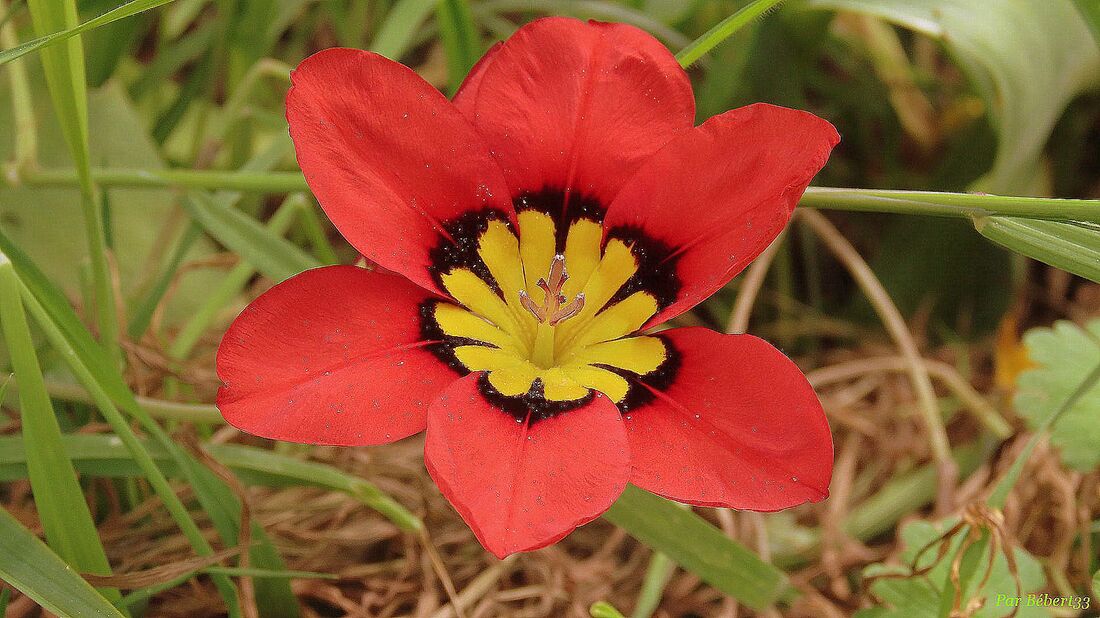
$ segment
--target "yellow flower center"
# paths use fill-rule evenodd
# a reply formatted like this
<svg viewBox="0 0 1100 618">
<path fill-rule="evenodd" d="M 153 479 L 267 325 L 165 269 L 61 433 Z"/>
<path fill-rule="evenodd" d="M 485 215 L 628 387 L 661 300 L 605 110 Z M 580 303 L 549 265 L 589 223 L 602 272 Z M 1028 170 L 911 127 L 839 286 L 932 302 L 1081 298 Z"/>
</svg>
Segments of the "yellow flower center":
<svg viewBox="0 0 1100 618">
<path fill-rule="evenodd" d="M 670 355 L 663 340 L 654 336 L 632 336 L 659 310 L 653 293 L 628 284 L 641 266 L 631 244 L 612 237 L 604 246 L 602 225 L 586 217 L 577 218 L 559 235 L 554 219 L 535 208 L 518 212 L 518 236 L 505 221 L 491 219 L 477 228 L 475 265 L 469 259 L 439 275 L 440 283 L 457 303 L 438 301 L 426 308 L 424 316 L 441 335 L 448 354 L 467 371 L 487 371 L 487 382 L 501 395 L 508 397 L 540 397 L 551 403 L 583 400 L 593 389 L 622 404 L 631 389 L 629 378 L 654 373 Z"/>
</svg>

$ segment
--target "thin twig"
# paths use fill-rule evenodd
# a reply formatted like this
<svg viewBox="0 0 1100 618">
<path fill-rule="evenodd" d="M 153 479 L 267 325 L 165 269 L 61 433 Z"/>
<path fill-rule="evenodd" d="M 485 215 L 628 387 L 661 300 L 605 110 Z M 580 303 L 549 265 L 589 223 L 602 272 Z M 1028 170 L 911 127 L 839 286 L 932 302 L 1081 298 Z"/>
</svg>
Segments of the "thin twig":
<svg viewBox="0 0 1100 618">
<path fill-rule="evenodd" d="M 960 375 L 956 369 L 947 363 L 926 358 L 921 361 L 927 373 L 939 380 L 964 403 L 978 421 L 997 437 L 1003 440 L 1011 436 L 1013 431 L 1010 425 L 996 409 Z M 860 359 L 832 365 L 807 372 L 807 378 L 815 388 L 877 372 L 908 372 L 910 368 L 909 360 L 901 356 L 884 357 Z"/>
<path fill-rule="evenodd" d="M 747 270 L 738 292 L 725 332 L 729 334 L 740 334 L 746 332 L 755 302 L 766 278 L 767 272 L 784 240 L 785 234 L 781 234 L 753 261 Z"/>
<path fill-rule="evenodd" d="M 920 409 L 926 425 L 939 479 L 936 506 L 937 513 L 944 514 L 952 509 L 953 492 L 958 476 L 958 467 L 951 454 L 949 443 L 937 403 L 929 372 L 922 360 L 917 346 L 901 314 L 887 292 L 869 266 L 852 245 L 823 214 L 812 210 L 798 209 L 799 220 L 809 226 L 851 274 L 861 288 L 897 345 L 906 361 L 908 373 L 916 391 Z"/>
<path fill-rule="evenodd" d="M 431 563 L 451 602 L 449 607 L 453 607 L 453 614 L 444 614 L 452 618 L 466 618 L 464 610 L 464 604 L 460 602 L 456 589 L 443 561 L 435 547 L 426 528 L 420 530 L 419 539 L 424 550 L 429 556 Z M 437 616 L 442 614 L 436 612 Z"/>
<path fill-rule="evenodd" d="M 507 569 L 511 567 L 516 559 L 516 555 L 512 555 L 493 565 L 469 583 L 460 594 L 452 598 L 451 604 L 442 608 L 433 614 L 431 618 L 462 618 L 464 608 L 471 606 L 488 593 Z"/>
</svg>

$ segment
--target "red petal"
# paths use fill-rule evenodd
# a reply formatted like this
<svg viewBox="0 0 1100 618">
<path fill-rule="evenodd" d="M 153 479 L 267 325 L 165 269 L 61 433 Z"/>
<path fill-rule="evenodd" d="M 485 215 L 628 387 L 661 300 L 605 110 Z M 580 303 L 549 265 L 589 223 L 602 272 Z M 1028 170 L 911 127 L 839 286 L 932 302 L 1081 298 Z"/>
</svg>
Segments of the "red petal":
<svg viewBox="0 0 1100 618">
<path fill-rule="evenodd" d="M 217 353 L 217 372 L 224 383 L 216 403 L 229 424 L 261 437 L 297 442 L 336 445 L 366 445 L 392 442 L 424 430 L 427 405 L 458 375 L 425 349 L 420 333 L 419 306 L 430 294 L 401 277 L 376 273 L 350 266 L 333 266 L 306 271 L 271 288 L 246 308 L 230 326 Z"/>
<path fill-rule="evenodd" d="M 470 374 L 445 390 L 430 408 L 424 460 L 433 479 L 488 551 L 501 558 L 516 552 L 534 550 L 553 543 L 605 512 L 624 489 L 629 473 L 629 456 L 623 424 L 617 408 L 607 397 L 597 396 L 581 407 L 530 423 L 517 421 L 512 413 L 485 399 L 479 384 L 480 374 Z"/>
<path fill-rule="evenodd" d="M 287 95 L 287 116 L 300 167 L 324 210 L 342 234 L 363 255 L 429 289 L 439 290 L 429 273 L 429 251 L 439 243 L 446 224 L 467 211 L 495 208 L 514 218 L 513 210 L 504 180 L 484 141 L 446 98 L 409 69 L 374 53 L 334 47 L 306 58 L 292 74 L 293 85 Z"/>
<path fill-rule="evenodd" d="M 833 451 L 829 425 L 814 391 L 794 363 L 768 343 L 751 335 L 723 335 L 704 328 L 682 328 L 665 331 L 660 336 L 678 352 L 680 365 L 671 384 L 662 390 L 650 387 L 656 398 L 650 403 L 628 411 L 625 416 L 633 469 L 631 483 L 677 501 L 704 506 L 716 506 L 759 511 L 773 511 L 826 498 L 832 473 Z"/>
<path fill-rule="evenodd" d="M 475 103 L 482 78 L 490 63 L 496 58 L 497 54 L 504 42 L 497 42 L 476 62 L 467 75 L 453 97 L 453 103 L 462 113 L 472 112 L 472 107 Z M 474 114 L 470 113 L 467 117 L 472 118 Z"/>
<path fill-rule="evenodd" d="M 718 115 L 691 131 L 680 136 L 645 163 L 610 206 L 603 226 L 614 237 L 616 228 L 640 231 L 667 246 L 671 254 L 662 258 L 675 260 L 675 274 L 680 286 L 674 300 L 646 324 L 652 326 L 686 311 L 725 285 L 774 240 L 789 220 L 794 208 L 813 176 L 822 168 L 839 137 L 833 125 L 809 113 L 765 104 L 755 104 Z"/>
<path fill-rule="evenodd" d="M 690 82 L 672 54 L 656 39 L 635 27 L 556 17 L 536 20 L 522 27 L 476 69 L 455 102 L 489 144 L 501 166 L 515 196 L 527 191 L 574 189 L 607 205 L 640 164 L 678 133 L 690 129 L 694 121 L 694 103 Z"/>
</svg>

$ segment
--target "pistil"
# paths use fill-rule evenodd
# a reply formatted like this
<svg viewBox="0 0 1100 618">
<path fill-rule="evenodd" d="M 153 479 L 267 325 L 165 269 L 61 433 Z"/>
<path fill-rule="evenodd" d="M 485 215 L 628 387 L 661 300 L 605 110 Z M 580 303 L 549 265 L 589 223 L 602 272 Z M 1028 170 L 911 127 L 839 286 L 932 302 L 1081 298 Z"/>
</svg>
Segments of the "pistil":
<svg viewBox="0 0 1100 618">
<path fill-rule="evenodd" d="M 578 293 L 569 303 L 561 291 L 569 277 L 565 267 L 565 257 L 560 254 L 554 256 L 547 277 L 538 279 L 537 286 L 544 291 L 544 298 L 541 305 L 536 304 L 525 290 L 519 290 L 520 304 L 537 319 L 538 323 L 535 340 L 532 350 L 532 362 L 545 369 L 554 365 L 554 327 L 561 322 L 577 315 L 584 306 L 584 292 Z"/>
</svg>

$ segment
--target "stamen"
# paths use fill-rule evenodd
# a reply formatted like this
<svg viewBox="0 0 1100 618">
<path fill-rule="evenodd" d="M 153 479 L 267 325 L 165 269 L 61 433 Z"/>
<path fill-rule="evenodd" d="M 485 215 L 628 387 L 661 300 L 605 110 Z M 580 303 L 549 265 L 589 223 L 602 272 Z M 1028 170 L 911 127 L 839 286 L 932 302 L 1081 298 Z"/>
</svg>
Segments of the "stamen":
<svg viewBox="0 0 1100 618">
<path fill-rule="evenodd" d="M 565 255 L 558 254 L 553 257 L 547 278 L 539 278 L 536 284 L 546 294 L 542 306 L 537 305 L 530 297 L 525 290 L 519 290 L 520 304 L 541 323 L 548 323 L 553 326 L 578 314 L 584 306 L 584 292 L 579 293 L 570 303 L 566 304 L 567 299 L 561 292 L 569 277 L 565 267 Z"/>
<path fill-rule="evenodd" d="M 520 302 L 523 307 L 535 316 L 539 322 L 543 322 L 545 318 L 545 314 L 544 309 L 535 304 L 525 290 L 520 290 L 519 292 Z"/>
<path fill-rule="evenodd" d="M 551 317 L 549 322 L 551 326 L 555 326 L 560 322 L 575 316 L 581 311 L 584 305 L 584 293 L 582 292 L 576 296 L 574 300 L 567 305 L 559 309 Z M 565 300 L 563 296 L 558 297 L 563 301 Z"/>
</svg>

